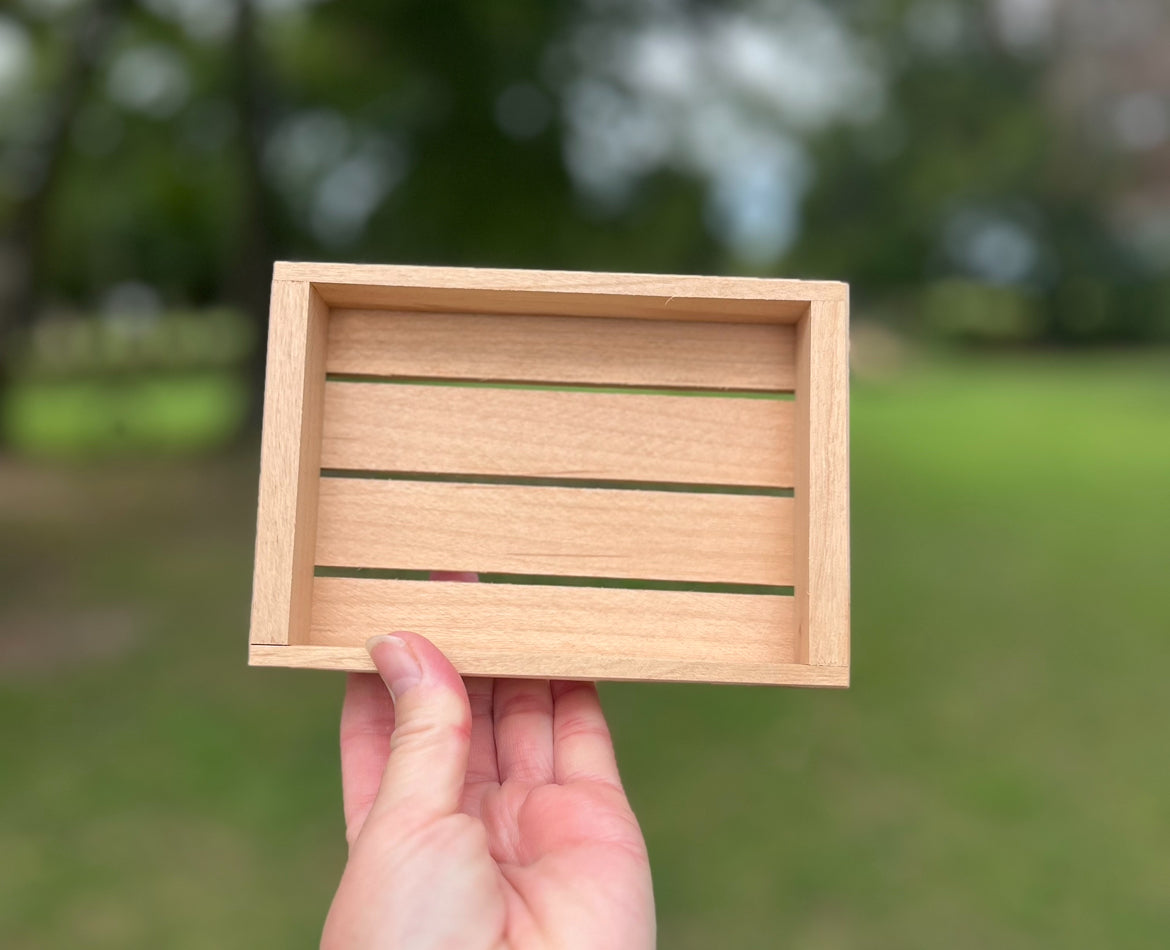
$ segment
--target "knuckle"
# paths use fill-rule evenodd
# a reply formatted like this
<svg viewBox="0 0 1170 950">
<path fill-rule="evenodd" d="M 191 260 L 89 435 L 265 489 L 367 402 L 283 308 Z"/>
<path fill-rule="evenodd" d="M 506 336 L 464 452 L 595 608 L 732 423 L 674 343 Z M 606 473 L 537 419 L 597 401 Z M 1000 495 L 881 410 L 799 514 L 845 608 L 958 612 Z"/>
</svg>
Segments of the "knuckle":
<svg viewBox="0 0 1170 950">
<path fill-rule="evenodd" d="M 394 727 L 394 719 L 380 719 L 371 721 L 362 721 L 343 724 L 340 730 L 340 740 L 343 745 L 369 738 L 384 739 L 392 734 Z"/>
<path fill-rule="evenodd" d="M 561 741 L 570 741 L 579 739 L 610 741 L 610 733 L 605 723 L 591 717 L 583 716 L 571 716 L 558 723 L 557 732 L 557 738 Z"/>
<path fill-rule="evenodd" d="M 457 719 L 416 716 L 404 719 L 398 723 L 391 740 L 391 750 L 420 745 L 430 745 L 470 741 L 470 722 L 465 716 Z"/>
<path fill-rule="evenodd" d="M 498 714 L 501 718 L 505 717 L 547 714 L 551 706 L 550 697 L 527 691 L 510 694 L 496 704 Z"/>
</svg>

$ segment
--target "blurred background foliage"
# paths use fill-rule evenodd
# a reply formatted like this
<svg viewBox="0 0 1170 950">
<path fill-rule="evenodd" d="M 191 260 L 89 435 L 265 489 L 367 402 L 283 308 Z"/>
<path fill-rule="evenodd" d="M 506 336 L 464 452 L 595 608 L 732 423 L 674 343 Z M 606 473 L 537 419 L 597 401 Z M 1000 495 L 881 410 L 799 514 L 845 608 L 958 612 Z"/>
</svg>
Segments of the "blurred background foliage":
<svg viewBox="0 0 1170 950">
<path fill-rule="evenodd" d="M 911 332 L 1012 345 L 1165 339 L 1170 253 L 1166 25 L 1161 5 L 1148 0 L 1103 4 L 1085 0 L 938 0 L 573 3 L 464 4 L 438 13 L 428 5 L 285 0 L 19 0 L 0 14 L 0 206 L 5 337 L 56 309 L 95 313 L 233 304 L 258 322 L 273 257 L 832 276 L 851 278 L 863 313 Z"/>
<path fill-rule="evenodd" d="M 324 0 L 11 0 L 0 8 L 0 848 L 0 943 L 7 947 L 312 946 L 343 857 L 333 742 L 340 681 L 328 675 L 243 670 L 268 280 L 274 258 L 826 277 L 850 281 L 854 300 L 855 687 L 846 694 L 626 685 L 605 688 L 624 769 L 654 856 L 664 947 L 1161 946 L 1170 926 L 1170 765 L 1155 750 L 1170 704 L 1158 675 L 1170 627 L 1162 573 L 1170 552 L 1170 14 L 1162 0 L 564 0 L 452 4 Z"/>
</svg>

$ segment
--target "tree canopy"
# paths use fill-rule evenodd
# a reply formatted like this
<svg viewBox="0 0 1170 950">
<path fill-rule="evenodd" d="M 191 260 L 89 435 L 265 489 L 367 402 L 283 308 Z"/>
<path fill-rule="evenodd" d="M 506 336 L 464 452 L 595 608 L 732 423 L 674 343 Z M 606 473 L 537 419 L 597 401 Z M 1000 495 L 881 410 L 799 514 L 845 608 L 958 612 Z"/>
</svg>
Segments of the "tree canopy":
<svg viewBox="0 0 1170 950">
<path fill-rule="evenodd" d="M 22 0 L 0 15 L 0 225 L 5 235 L 0 283 L 6 327 L 30 322 L 52 307 L 99 308 L 119 286 L 144 287 L 170 306 L 237 303 L 260 319 L 273 257 L 830 277 L 851 281 L 860 312 L 914 332 L 1007 343 L 1140 340 L 1170 334 L 1166 239 L 1170 210 L 1147 201 L 1140 228 L 1133 219 L 1136 172 L 1168 152 L 1164 90 L 1133 83 L 1111 101 L 1114 133 L 1083 119 L 1102 104 L 1066 80 L 1066 62 L 1088 41 L 1075 4 L 1030 15 L 1014 2 L 795 0 L 584 2 L 437 5 L 297 0 Z M 1165 32 L 1148 31 L 1141 43 L 1165 46 Z M 1121 67 L 1099 60 L 1100 77 Z"/>
</svg>

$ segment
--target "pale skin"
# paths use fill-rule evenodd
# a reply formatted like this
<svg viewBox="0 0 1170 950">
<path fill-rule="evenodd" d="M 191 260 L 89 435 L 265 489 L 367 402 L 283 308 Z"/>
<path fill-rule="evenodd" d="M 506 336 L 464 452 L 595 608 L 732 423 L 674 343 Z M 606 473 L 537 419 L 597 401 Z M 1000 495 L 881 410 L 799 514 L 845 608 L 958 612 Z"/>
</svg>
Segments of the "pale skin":
<svg viewBox="0 0 1170 950">
<path fill-rule="evenodd" d="M 644 839 L 621 785 L 609 733 L 593 683 L 469 678 L 464 681 L 439 650 L 422 636 L 401 632 L 371 640 L 368 648 L 379 674 L 350 674 L 341 722 L 342 783 L 349 858 L 325 925 L 321 946 L 333 950 L 461 948 L 565 948 L 638 950 L 655 946 L 655 921 L 649 864 Z"/>
</svg>

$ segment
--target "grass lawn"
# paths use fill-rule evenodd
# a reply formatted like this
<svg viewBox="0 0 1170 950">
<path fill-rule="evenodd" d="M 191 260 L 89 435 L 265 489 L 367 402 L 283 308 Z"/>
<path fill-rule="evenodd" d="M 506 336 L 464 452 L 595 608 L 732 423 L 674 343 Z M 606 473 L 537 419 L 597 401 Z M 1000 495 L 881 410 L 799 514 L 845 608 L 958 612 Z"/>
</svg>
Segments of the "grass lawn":
<svg viewBox="0 0 1170 950">
<path fill-rule="evenodd" d="M 1170 647 L 1170 354 L 933 362 L 896 379 L 853 386 L 854 686 L 847 692 L 624 684 L 603 689 L 628 788 L 651 845 L 663 948 L 1086 948 L 1163 946 L 1170 929 L 1170 757 L 1164 750 L 1170 703 L 1164 670 Z M 239 457 L 183 465 L 174 462 L 64 469 L 0 463 L 0 946 L 13 949 L 46 947 L 313 947 L 344 858 L 334 737 L 343 678 L 328 673 L 246 670 L 244 663 L 255 495 L 254 459 Z"/>
</svg>

